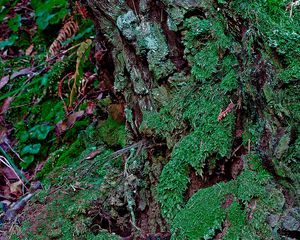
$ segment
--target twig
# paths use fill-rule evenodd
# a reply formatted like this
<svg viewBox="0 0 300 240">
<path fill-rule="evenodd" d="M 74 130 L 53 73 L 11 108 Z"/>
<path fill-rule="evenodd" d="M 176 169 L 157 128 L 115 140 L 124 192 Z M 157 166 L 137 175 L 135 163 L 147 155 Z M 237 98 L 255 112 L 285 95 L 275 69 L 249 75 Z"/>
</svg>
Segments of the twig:
<svg viewBox="0 0 300 240">
<path fill-rule="evenodd" d="M 7 200 L 11 200 L 15 201 L 16 199 L 9 196 L 5 196 L 1 194 L 0 193 L 0 198 L 6 199 Z"/>
<path fill-rule="evenodd" d="M 15 150 L 11 147 L 9 143 L 5 140 L 4 142 L 9 148 L 16 156 L 20 161 L 25 162 Z"/>
<path fill-rule="evenodd" d="M 25 184 L 19 176 L 17 172 L 14 168 L 5 157 L 1 156 L 0 157 L 0 162 L 1 162 L 7 167 L 12 170 L 19 180 L 19 182 L 20 180 L 22 184 L 27 190 L 27 186 L 26 188 Z"/>
</svg>

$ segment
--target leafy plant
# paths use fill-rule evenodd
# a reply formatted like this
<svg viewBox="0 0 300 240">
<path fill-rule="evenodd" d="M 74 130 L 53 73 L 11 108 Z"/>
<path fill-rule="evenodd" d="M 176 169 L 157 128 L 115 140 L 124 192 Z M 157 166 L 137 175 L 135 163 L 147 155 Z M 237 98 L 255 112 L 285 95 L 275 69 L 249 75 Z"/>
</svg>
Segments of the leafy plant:
<svg viewBox="0 0 300 240">
<path fill-rule="evenodd" d="M 29 130 L 29 134 L 31 138 L 34 138 L 38 140 L 42 140 L 46 139 L 47 136 L 50 131 L 54 129 L 53 128 L 52 126 L 44 125 L 37 125 L 35 126 Z"/>
<path fill-rule="evenodd" d="M 32 6 L 35 11 L 36 17 L 36 21 L 39 29 L 42 30 L 46 29 L 49 24 L 54 24 L 58 23 L 69 13 L 68 6 L 69 6 L 68 1 L 64 0 L 45 0 L 41 1 L 37 0 L 32 0 L 31 3 Z"/>
<path fill-rule="evenodd" d="M 16 14 L 15 17 L 11 18 L 8 22 L 8 26 L 10 27 L 13 32 L 17 32 L 19 28 L 21 25 L 21 16 L 18 14 Z"/>
</svg>

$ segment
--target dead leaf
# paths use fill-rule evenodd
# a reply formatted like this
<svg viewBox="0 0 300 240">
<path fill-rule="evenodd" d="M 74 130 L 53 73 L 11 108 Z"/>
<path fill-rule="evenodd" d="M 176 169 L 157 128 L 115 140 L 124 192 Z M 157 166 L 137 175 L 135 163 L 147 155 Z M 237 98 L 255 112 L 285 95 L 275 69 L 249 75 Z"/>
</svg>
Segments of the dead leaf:
<svg viewBox="0 0 300 240">
<path fill-rule="evenodd" d="M 221 108 L 221 110 L 219 116 L 217 118 L 218 121 L 220 121 L 229 113 L 234 109 L 235 105 L 232 101 L 223 112 Z"/>
<path fill-rule="evenodd" d="M 92 159 L 98 155 L 104 148 L 104 147 L 100 148 L 99 148 L 92 152 L 86 157 L 85 158 L 84 160 L 88 160 Z"/>
<path fill-rule="evenodd" d="M 4 167 L 3 169 L 2 167 L 2 172 L 3 174 L 8 180 L 13 181 L 17 180 L 19 179 L 15 172 L 10 168 L 8 167 Z"/>
<path fill-rule="evenodd" d="M 67 121 L 67 127 L 69 128 L 73 126 L 77 120 L 81 118 L 83 115 L 84 117 L 84 112 L 83 110 L 81 111 L 75 112 L 69 115 Z"/>
<path fill-rule="evenodd" d="M 5 99 L 3 104 L 0 110 L 0 115 L 4 114 L 5 113 L 6 113 L 9 108 L 11 101 L 12 103 L 13 97 L 9 97 Z"/>
<path fill-rule="evenodd" d="M 58 122 L 55 127 L 55 132 L 57 136 L 59 136 L 67 130 L 67 122 L 62 120 Z"/>
<path fill-rule="evenodd" d="M 4 143 L 8 141 L 7 134 L 7 130 L 8 129 L 4 128 L 0 131 L 0 144 Z"/>
<path fill-rule="evenodd" d="M 7 84 L 9 80 L 9 76 L 8 75 L 3 77 L 2 78 L 0 81 L 0 90 Z"/>
<path fill-rule="evenodd" d="M 126 122 L 125 121 L 124 105 L 122 104 L 110 104 L 108 108 L 108 111 L 110 115 L 111 115 L 114 120 L 120 123 Z"/>
<path fill-rule="evenodd" d="M 12 183 L 9 185 L 11 194 L 13 194 L 18 197 L 23 195 L 22 188 L 23 183 L 22 182 L 20 179 L 19 181 Z"/>
<path fill-rule="evenodd" d="M 96 106 L 97 105 L 93 102 L 88 102 L 88 106 L 87 107 L 86 112 L 88 115 L 92 115 Z"/>
<path fill-rule="evenodd" d="M 10 79 L 13 79 L 20 76 L 27 75 L 32 73 L 32 68 L 25 68 L 23 69 L 22 69 L 18 71 L 13 73 L 10 77 Z"/>
<path fill-rule="evenodd" d="M 56 135 L 59 136 L 74 125 L 76 121 L 84 116 L 84 112 L 83 110 L 81 111 L 75 112 L 69 115 L 67 119 L 68 120 L 62 120 L 56 124 L 55 129 Z"/>
<path fill-rule="evenodd" d="M 32 51 L 33 51 L 34 45 L 32 44 L 26 49 L 25 53 L 27 57 L 28 56 L 31 55 Z"/>
</svg>

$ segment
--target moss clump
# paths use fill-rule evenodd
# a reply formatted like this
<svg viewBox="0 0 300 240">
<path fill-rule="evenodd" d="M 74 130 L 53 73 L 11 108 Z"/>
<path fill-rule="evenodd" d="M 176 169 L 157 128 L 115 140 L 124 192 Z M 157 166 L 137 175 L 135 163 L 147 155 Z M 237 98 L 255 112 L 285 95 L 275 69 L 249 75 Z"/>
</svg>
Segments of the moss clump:
<svg viewBox="0 0 300 240">
<path fill-rule="evenodd" d="M 228 155 L 230 153 L 232 142 L 232 132 L 234 124 L 234 116 L 231 114 L 227 115 L 226 118 L 219 122 L 217 118 L 221 109 L 228 104 L 228 99 L 223 94 L 223 99 L 220 89 L 216 86 L 211 85 L 202 88 L 195 93 L 190 94 L 188 100 L 183 104 L 177 102 L 177 106 L 182 108 L 174 114 L 181 116 L 182 122 L 187 122 L 192 128 L 191 132 L 180 140 L 173 149 L 170 162 L 164 168 L 160 177 L 160 181 L 158 187 L 158 196 L 162 206 L 163 214 L 171 220 L 174 216 L 176 211 L 183 203 L 183 195 L 187 187 L 188 179 L 188 166 L 192 166 L 196 170 L 199 175 L 202 175 L 202 170 L 205 164 L 211 164 L 213 169 L 217 160 Z M 164 124 L 169 124 L 169 122 L 164 122 L 164 114 L 159 121 Z M 173 121 L 177 118 L 181 119 L 177 116 Z"/>
<path fill-rule="evenodd" d="M 119 146 L 123 147 L 127 144 L 126 143 L 125 125 L 115 120 L 110 116 L 105 120 L 104 121 L 100 121 L 97 127 L 97 138 L 102 140 L 103 142 L 109 146 Z"/>
<path fill-rule="evenodd" d="M 108 200 L 111 195 L 116 196 L 115 191 L 122 192 L 122 185 L 118 185 L 118 179 L 117 177 L 120 173 L 120 166 L 114 162 L 118 160 L 106 161 L 112 151 L 102 146 L 101 152 L 93 159 L 94 162 L 87 161 L 82 161 L 85 157 L 92 153 L 96 149 L 92 147 L 69 159 L 68 164 L 63 166 L 56 165 L 54 170 L 49 173 L 45 185 L 45 190 L 39 191 L 33 200 L 33 203 L 27 211 L 26 214 L 28 220 L 22 223 L 21 231 L 17 235 L 23 239 L 43 239 L 48 238 L 71 239 L 120 239 L 117 235 L 111 234 L 104 230 L 92 233 L 92 230 L 97 224 L 93 222 L 96 215 L 89 213 L 89 209 L 96 208 L 95 202 L 103 203 L 101 209 L 107 212 L 111 211 L 115 213 L 119 207 L 113 206 L 113 200 Z M 74 145 L 61 156 L 62 160 L 70 156 L 70 151 L 78 153 L 79 144 Z M 54 191 L 55 186 L 60 186 L 60 188 Z M 115 202 L 118 199 L 114 198 Z"/>
<path fill-rule="evenodd" d="M 69 146 L 68 147 L 64 146 L 59 149 L 52 154 L 48 159 L 43 167 L 39 172 L 37 175 L 38 178 L 41 178 L 47 176 L 52 170 L 61 166 L 62 165 L 66 165 L 71 162 L 74 158 L 78 157 L 84 149 L 84 146 L 79 138 L 76 140 Z"/>
<path fill-rule="evenodd" d="M 216 231 L 221 231 L 225 228 L 223 239 L 268 239 L 272 238 L 272 229 L 265 221 L 269 213 L 275 214 L 280 212 L 284 204 L 284 195 L 270 184 L 271 177 L 259 164 L 260 159 L 256 156 L 249 156 L 245 159 L 247 166 L 243 173 L 235 180 L 230 181 L 226 183 L 223 182 L 208 188 L 200 190 L 190 198 L 184 209 L 178 213 L 172 222 L 172 239 L 209 239 L 216 235 Z"/>
</svg>

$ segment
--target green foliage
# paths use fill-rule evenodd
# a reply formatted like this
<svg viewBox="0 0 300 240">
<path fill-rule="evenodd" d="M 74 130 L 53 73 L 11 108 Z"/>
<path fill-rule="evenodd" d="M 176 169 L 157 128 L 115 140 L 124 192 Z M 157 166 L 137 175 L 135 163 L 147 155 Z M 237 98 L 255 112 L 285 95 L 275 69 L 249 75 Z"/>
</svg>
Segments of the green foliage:
<svg viewBox="0 0 300 240">
<path fill-rule="evenodd" d="M 11 7 L 15 6 L 18 1 L 18 0 L 11 1 L 9 0 L 0 0 L 0 7 L 1 5 L 0 14 L 0 21 L 4 21 L 3 20 L 7 15 L 11 9 Z M 7 4 L 10 3 L 10 6 Z"/>
<path fill-rule="evenodd" d="M 294 60 L 288 65 L 289 66 L 280 72 L 279 77 L 283 82 L 288 83 L 292 81 L 299 81 L 300 77 L 300 64 L 298 60 Z"/>
<path fill-rule="evenodd" d="M 203 20 L 197 17 L 192 17 L 187 19 L 186 19 L 184 23 L 184 27 L 187 29 L 184 33 L 183 42 L 185 46 L 185 49 L 186 53 L 190 53 L 193 55 L 195 55 L 197 51 L 197 48 L 201 46 L 201 42 L 198 40 L 204 37 L 210 32 L 212 25 L 210 21 L 208 20 Z"/>
<path fill-rule="evenodd" d="M 195 55 L 193 60 L 195 64 L 193 65 L 192 69 L 192 73 L 198 80 L 203 81 L 204 81 L 212 77 L 212 74 L 217 72 L 217 66 L 219 58 L 218 55 L 218 51 L 215 45 L 211 44 L 209 44 L 204 47 L 198 52 Z"/>
<path fill-rule="evenodd" d="M 46 87 L 49 89 L 49 93 L 50 95 L 57 92 L 57 89 L 59 81 L 60 80 L 70 71 L 74 71 L 75 57 L 71 55 L 72 56 L 67 56 L 63 59 L 54 63 L 51 68 L 46 74 L 42 76 L 41 81 L 41 85 L 42 87 Z"/>
<path fill-rule="evenodd" d="M 53 128 L 52 126 L 44 125 L 37 125 L 35 126 L 29 130 L 29 134 L 31 138 L 34 138 L 38 140 L 42 140 L 46 139 L 47 136 L 50 131 L 54 129 Z"/>
<path fill-rule="evenodd" d="M 109 146 L 120 146 L 124 147 L 126 144 L 126 140 L 125 127 L 123 123 L 120 123 L 115 120 L 110 116 L 109 115 L 108 119 L 100 122 L 97 128 L 97 138 L 99 139 Z"/>
<path fill-rule="evenodd" d="M 50 194 L 47 188 L 38 192 L 32 201 L 36 204 L 32 205 L 34 213 L 31 211 L 26 214 L 35 216 L 22 223 L 22 234 L 24 239 L 41 239 L 48 238 L 71 239 L 75 238 L 82 239 L 120 239 L 117 235 L 111 234 L 104 230 L 101 231 L 96 235 L 91 231 L 96 223 L 94 221 L 94 215 L 87 214 L 90 208 L 98 208 L 95 203 L 105 201 L 105 205 L 101 206 L 102 209 L 107 208 L 103 211 L 116 211 L 107 201 L 113 191 L 120 186 L 109 176 L 120 173 L 119 169 L 114 167 L 112 162 L 107 162 L 106 157 L 113 152 L 106 148 L 102 148 L 101 152 L 93 159 L 98 164 L 91 169 L 89 165 L 92 163 L 88 161 L 82 162 L 82 160 L 92 152 L 95 151 L 95 147 L 81 145 L 87 150 L 79 151 L 79 144 L 75 144 L 68 149 L 62 148 L 60 152 L 56 152 L 53 157 L 63 153 L 62 158 L 69 158 L 68 163 L 61 166 L 56 164 L 55 170 L 51 172 L 44 184 L 63 186 L 62 190 L 55 191 Z M 82 164 L 85 164 L 86 169 L 82 169 Z M 77 179 L 74 183 L 71 176 Z M 84 170 L 90 170 L 84 174 Z"/>
<path fill-rule="evenodd" d="M 61 154 L 58 158 L 54 156 L 54 157 L 48 159 L 48 160 L 43 167 L 39 173 L 39 177 L 43 176 L 44 177 L 48 175 L 52 170 L 61 166 L 62 165 L 66 165 L 72 161 L 72 159 L 78 157 L 84 149 L 84 147 L 79 139 L 77 139 L 71 144 L 69 145 L 67 149 L 63 148 L 64 151 Z"/>
<path fill-rule="evenodd" d="M 237 79 L 238 77 L 237 72 L 234 67 L 238 65 L 238 62 L 236 58 L 233 54 L 232 54 L 225 57 L 224 58 L 222 62 L 222 75 L 224 76 L 221 83 L 220 87 L 226 91 L 227 92 L 229 92 L 237 89 L 238 87 L 238 83 Z"/>
<path fill-rule="evenodd" d="M 13 32 L 17 32 L 19 28 L 21 25 L 21 16 L 18 14 L 16 14 L 15 17 L 12 18 L 8 21 L 8 25 Z"/>
<path fill-rule="evenodd" d="M 21 152 L 21 155 L 30 154 L 36 154 L 40 151 L 41 145 L 42 144 L 30 144 L 32 145 L 28 145 L 23 148 Z"/>
<path fill-rule="evenodd" d="M 31 3 L 32 6 L 35 11 L 36 17 L 37 17 L 36 21 L 38 26 L 40 30 L 42 30 L 46 29 L 49 24 L 55 24 L 61 21 L 67 14 L 69 12 L 68 7 L 68 1 L 64 0 L 42 0 L 44 1 L 36 0 L 32 0 Z"/>
<path fill-rule="evenodd" d="M 16 35 L 11 35 L 7 40 L 1 41 L 0 42 L 0 48 L 3 48 L 7 46 L 11 46 L 15 43 L 18 38 L 18 36 Z"/>
</svg>

